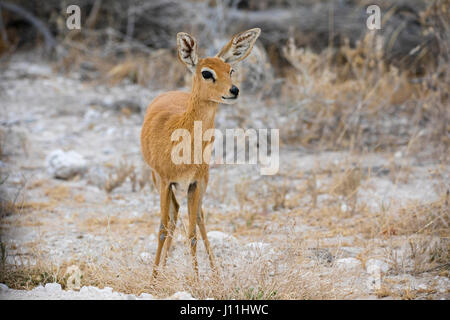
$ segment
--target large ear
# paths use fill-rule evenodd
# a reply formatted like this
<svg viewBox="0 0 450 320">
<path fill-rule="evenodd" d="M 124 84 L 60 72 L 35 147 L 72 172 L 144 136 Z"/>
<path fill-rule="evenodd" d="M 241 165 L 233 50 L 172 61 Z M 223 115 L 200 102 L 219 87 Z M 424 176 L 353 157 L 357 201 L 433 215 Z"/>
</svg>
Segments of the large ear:
<svg viewBox="0 0 450 320">
<path fill-rule="evenodd" d="M 197 42 L 195 38 L 188 34 L 183 32 L 177 33 L 177 38 L 178 56 L 181 61 L 187 66 L 190 71 L 194 73 L 198 60 L 197 46 Z"/>
<path fill-rule="evenodd" d="M 246 58 L 250 53 L 256 40 L 260 34 L 261 29 L 257 28 L 253 28 L 243 32 L 236 34 L 222 49 L 216 56 L 222 59 L 224 62 L 232 64 L 240 61 Z"/>
</svg>

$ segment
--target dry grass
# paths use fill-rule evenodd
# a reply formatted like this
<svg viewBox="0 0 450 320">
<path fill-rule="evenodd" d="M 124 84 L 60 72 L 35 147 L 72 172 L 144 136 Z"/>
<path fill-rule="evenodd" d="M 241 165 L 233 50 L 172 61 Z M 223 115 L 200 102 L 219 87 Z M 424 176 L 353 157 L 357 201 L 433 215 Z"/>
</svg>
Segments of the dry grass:
<svg viewBox="0 0 450 320">
<path fill-rule="evenodd" d="M 99 261 L 92 263 L 71 260 L 58 265 L 40 261 L 35 266 L 4 266 L 0 280 L 11 288 L 28 290 L 40 284 L 44 284 L 48 282 L 57 282 L 66 287 L 65 271 L 69 265 L 78 265 L 82 273 L 82 285 L 93 285 L 101 288 L 108 286 L 117 291 L 139 295 L 144 292 L 152 294 L 157 297 L 164 298 L 173 294 L 178 291 L 188 291 L 195 297 L 201 299 L 211 298 L 220 299 L 330 299 L 342 297 L 345 290 L 333 288 L 333 280 L 337 275 L 329 271 L 324 272 L 324 267 L 317 265 L 312 268 L 302 267 L 300 263 L 308 261 L 301 248 L 279 251 L 280 259 L 273 259 L 257 255 L 252 258 L 242 256 L 239 252 L 229 252 L 229 256 L 217 259 L 222 266 L 220 275 L 211 272 L 209 268 L 200 271 L 200 280 L 195 279 L 187 250 L 180 255 L 170 257 L 168 265 L 160 271 L 158 278 L 151 280 L 152 265 L 144 262 L 135 256 L 126 244 L 115 244 L 106 250 Z M 206 256 L 201 251 L 200 256 L 201 269 L 207 265 Z"/>
<path fill-rule="evenodd" d="M 281 216 L 276 212 L 263 216 L 256 214 L 250 224 L 246 215 L 214 213 L 208 223 L 210 230 L 221 226 L 227 229 L 231 222 L 237 225 L 233 234 L 241 240 L 242 246 L 250 239 L 261 239 L 275 249 L 273 255 L 263 250 L 262 255 L 257 251 L 250 255 L 243 254 L 243 247 L 229 248 L 216 247 L 215 251 L 221 272 L 219 277 L 210 271 L 203 245 L 199 244 L 200 282 L 194 279 L 188 245 L 183 241 L 175 240 L 175 251 L 170 255 L 167 267 L 160 270 L 160 276 L 155 280 L 151 279 L 153 253 L 148 260 L 143 260 L 138 252 L 149 252 L 138 239 L 153 233 L 157 225 L 154 219 L 113 216 L 101 217 L 94 212 L 86 218 L 75 217 L 80 232 L 105 236 L 112 240 L 94 260 L 69 260 L 60 264 L 54 264 L 38 251 L 31 255 L 37 259 L 36 265 L 4 265 L 0 281 L 15 289 L 30 289 L 37 285 L 55 281 L 66 287 L 65 273 L 68 266 L 76 265 L 81 269 L 83 276 L 81 285 L 91 285 L 99 287 L 111 287 L 116 291 L 138 295 L 145 292 L 161 298 L 167 297 L 178 291 L 189 291 L 195 298 L 236 299 L 329 299 L 357 297 L 360 293 L 359 288 L 340 276 L 341 272 L 318 258 L 311 256 L 310 240 L 317 239 L 318 243 L 328 237 L 352 235 L 366 235 L 365 246 L 370 245 L 357 258 L 364 262 L 370 257 L 370 246 L 380 247 L 377 239 L 386 238 L 384 259 L 391 265 L 390 274 L 404 274 L 419 275 L 425 272 L 448 272 L 449 251 L 448 230 L 439 218 L 445 204 L 445 198 L 420 208 L 420 213 L 405 209 L 383 213 L 391 215 L 390 225 L 395 225 L 397 234 L 384 235 L 382 231 L 387 227 L 379 223 L 381 218 L 378 214 L 359 212 L 351 215 L 352 219 L 340 218 L 336 208 L 320 205 L 317 209 L 304 210 L 294 209 Z M 389 297 L 404 299 L 432 296 L 437 292 L 432 288 L 420 291 L 408 288 L 406 282 L 400 289 L 386 281 L 374 293 L 378 298 Z M 288 231 L 296 226 L 296 218 L 300 218 L 311 226 L 325 227 L 329 230 L 299 233 Z M 321 250 L 328 247 L 333 256 L 339 253 L 339 247 L 349 245 L 344 242 L 334 245 L 320 246 Z M 253 205 L 243 201 L 247 213 L 253 212 Z M 401 253 L 398 248 L 408 242 L 408 247 Z M 347 277 L 351 280 L 352 274 L 347 272 Z M 36 245 L 34 250 L 38 250 L 41 245 Z M 271 225 L 270 230 L 262 226 Z M 339 225 L 334 224 L 338 217 Z M 183 233 L 183 227 L 177 231 Z M 409 237 L 406 241 L 400 237 Z"/>
<path fill-rule="evenodd" d="M 106 166 L 110 172 L 107 179 L 104 184 L 103 188 L 108 194 L 117 188 L 121 186 L 129 180 L 131 187 L 131 192 L 136 192 L 138 187 L 140 191 L 148 184 L 153 191 L 153 185 L 151 182 L 151 172 L 148 166 L 144 163 L 141 164 L 140 170 L 137 170 L 134 164 L 130 163 L 126 160 L 122 160 L 118 166 L 112 165 L 106 165 Z"/>
<path fill-rule="evenodd" d="M 398 235 L 411 235 L 415 234 L 436 235 L 449 238 L 449 225 L 450 221 L 448 199 L 448 193 L 441 195 L 439 200 L 431 202 L 427 204 L 420 204 L 414 203 L 396 212 L 384 212 L 377 214 L 375 219 L 372 225 L 374 229 L 370 233 L 380 234 L 388 237 Z"/>
<path fill-rule="evenodd" d="M 290 122 L 280 134 L 286 142 L 296 143 L 317 148 L 337 149 L 344 148 L 352 150 L 370 148 L 380 150 L 405 145 L 413 141 L 412 151 L 416 151 L 424 143 L 433 143 L 444 151 L 448 150 L 449 142 L 446 134 L 449 117 L 447 85 L 448 81 L 448 62 L 441 62 L 438 67 L 419 79 L 390 65 L 386 65 L 382 58 L 383 53 L 382 42 L 374 33 L 368 33 L 355 49 L 346 44 L 334 52 L 327 51 L 317 54 L 305 49 L 296 47 L 292 38 L 282 52 L 293 67 L 286 70 L 286 82 L 282 89 L 282 98 L 288 107 L 285 113 L 289 114 Z"/>
<path fill-rule="evenodd" d="M 130 177 L 131 181 L 134 181 L 133 186 L 135 185 L 135 169 L 134 165 L 130 164 L 129 165 L 126 161 L 122 161 L 117 168 L 115 168 L 114 173 L 109 173 L 108 179 L 105 183 L 104 188 L 107 193 L 111 193 L 115 189 L 123 184 L 126 180 L 126 179 Z"/>
</svg>

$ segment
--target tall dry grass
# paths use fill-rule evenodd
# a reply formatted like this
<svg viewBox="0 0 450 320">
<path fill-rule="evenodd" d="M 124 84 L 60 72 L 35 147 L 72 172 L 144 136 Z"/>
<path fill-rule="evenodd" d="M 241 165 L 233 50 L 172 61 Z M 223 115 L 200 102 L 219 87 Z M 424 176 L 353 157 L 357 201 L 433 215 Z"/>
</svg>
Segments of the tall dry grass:
<svg viewBox="0 0 450 320">
<path fill-rule="evenodd" d="M 292 38 L 283 50 L 285 56 L 292 66 L 287 72 L 286 79 L 281 98 L 288 105 L 284 111 L 292 120 L 292 125 L 282 132 L 281 136 L 288 142 L 328 149 L 388 150 L 406 145 L 414 151 L 431 144 L 445 154 L 449 147 L 448 130 L 448 122 L 450 117 L 448 92 L 449 74 L 449 62 L 441 60 L 436 68 L 431 68 L 423 77 L 417 77 L 386 63 L 383 57 L 383 39 L 375 33 L 368 33 L 354 49 L 346 43 L 336 50 L 327 50 L 319 54 L 314 53 L 306 49 L 296 47 Z"/>
</svg>

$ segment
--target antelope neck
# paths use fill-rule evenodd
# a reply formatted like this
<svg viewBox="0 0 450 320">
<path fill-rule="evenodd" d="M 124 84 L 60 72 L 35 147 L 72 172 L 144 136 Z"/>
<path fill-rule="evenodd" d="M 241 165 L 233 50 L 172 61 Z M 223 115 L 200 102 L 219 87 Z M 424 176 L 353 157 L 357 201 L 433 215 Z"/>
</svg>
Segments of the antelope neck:
<svg viewBox="0 0 450 320">
<path fill-rule="evenodd" d="M 193 91 L 188 101 L 188 107 L 186 111 L 184 119 L 186 120 L 185 124 L 192 128 L 194 125 L 194 121 L 201 121 L 203 130 L 214 128 L 214 123 L 215 115 L 218 104 L 217 102 L 202 100 L 197 95 Z"/>
</svg>

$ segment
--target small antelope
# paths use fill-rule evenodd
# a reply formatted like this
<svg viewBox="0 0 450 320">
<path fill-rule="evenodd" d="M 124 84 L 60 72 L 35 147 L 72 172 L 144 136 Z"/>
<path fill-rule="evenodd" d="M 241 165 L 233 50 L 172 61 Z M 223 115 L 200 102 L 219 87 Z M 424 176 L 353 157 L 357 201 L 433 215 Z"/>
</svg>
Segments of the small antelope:
<svg viewBox="0 0 450 320">
<path fill-rule="evenodd" d="M 202 131 L 214 128 L 214 122 L 216 110 L 219 103 L 230 104 L 235 103 L 238 97 L 239 90 L 232 82 L 233 65 L 247 57 L 250 53 L 260 33 L 259 27 L 236 34 L 222 49 L 215 57 L 199 58 L 197 52 L 197 40 L 189 34 L 181 32 L 177 34 L 178 57 L 193 74 L 192 92 L 171 91 L 160 95 L 153 100 L 147 109 L 141 133 L 141 146 L 144 159 L 151 168 L 153 182 L 159 190 L 160 198 L 161 221 L 153 273 L 156 276 L 161 254 L 164 246 L 163 259 L 163 265 L 165 265 L 170 248 L 178 216 L 179 205 L 175 195 L 183 194 L 187 195 L 189 223 L 188 236 L 195 272 L 198 276 L 198 267 L 196 255 L 196 225 L 198 225 L 208 255 L 211 268 L 216 270 L 213 254 L 207 237 L 202 206 L 202 199 L 207 187 L 209 176 L 209 163 L 181 164 L 175 164 L 171 159 L 172 149 L 176 143 L 170 139 L 174 129 L 186 129 L 193 135 L 194 121 L 202 121 Z M 201 146 L 203 151 L 212 141 L 203 141 Z"/>
</svg>

